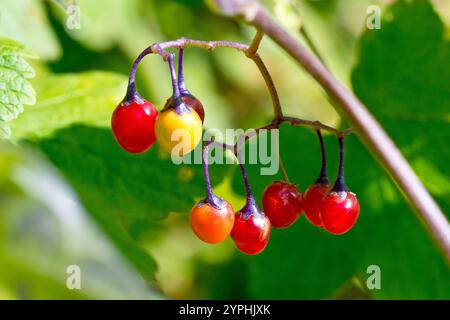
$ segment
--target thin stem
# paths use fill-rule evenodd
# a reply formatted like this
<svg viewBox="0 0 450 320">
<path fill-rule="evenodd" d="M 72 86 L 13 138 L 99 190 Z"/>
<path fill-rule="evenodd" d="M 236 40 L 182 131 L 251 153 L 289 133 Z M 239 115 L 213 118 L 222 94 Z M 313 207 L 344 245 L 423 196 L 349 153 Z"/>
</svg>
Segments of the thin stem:
<svg viewBox="0 0 450 320">
<path fill-rule="evenodd" d="M 171 54 L 168 56 L 168 60 L 171 78 L 172 85 L 173 91 L 173 98 L 174 100 L 180 97 L 180 92 L 177 81 L 177 78 L 174 66 L 174 56 L 175 55 Z"/>
<path fill-rule="evenodd" d="M 190 95 L 190 93 L 186 86 L 185 82 L 183 66 L 184 50 L 185 49 L 181 48 L 179 49 L 178 62 L 178 87 L 182 95 Z"/>
<path fill-rule="evenodd" d="M 208 201 L 209 202 L 213 202 L 214 196 L 213 197 L 212 186 L 210 181 L 209 170 L 209 158 L 208 160 L 209 154 L 209 146 L 208 144 L 204 146 L 203 155 L 203 167 L 205 182 L 206 193 Z"/>
<path fill-rule="evenodd" d="M 239 145 L 238 142 L 234 145 L 230 145 L 223 143 L 216 142 L 213 140 L 206 142 L 208 147 L 214 147 L 232 151 L 238 161 L 243 179 L 246 193 L 246 203 L 243 209 L 241 210 L 244 216 L 251 214 L 263 214 L 259 209 L 253 196 L 250 185 L 248 180 L 248 176 L 243 162 L 240 154 L 236 148 Z M 208 197 L 208 201 L 211 202 L 210 197 L 213 199 L 213 206 L 215 201 L 224 201 L 216 196 L 210 189 L 209 174 L 207 180 L 206 178 L 207 174 L 205 172 L 205 181 L 207 192 Z M 204 163 L 207 162 L 207 158 L 205 162 L 205 150 L 203 155 L 204 159 Z M 206 169 L 204 164 L 204 173 Z M 240 140 L 243 137 L 239 137 Z"/>
<path fill-rule="evenodd" d="M 135 81 L 136 74 L 138 66 L 142 59 L 147 55 L 151 53 L 152 53 L 152 51 L 151 47 L 148 47 L 141 52 L 134 62 L 129 76 L 129 80 L 128 85 L 125 101 L 130 102 L 134 100 L 142 100 L 137 92 Z"/>
<path fill-rule="evenodd" d="M 321 152 L 322 162 L 320 173 L 319 177 L 316 182 L 319 183 L 328 183 L 327 174 L 327 166 L 326 153 L 323 138 L 320 128 L 319 130 L 316 130 L 317 135 L 319 140 Z"/>
<path fill-rule="evenodd" d="M 251 46 L 240 43 L 228 41 L 205 41 L 182 38 L 172 41 L 157 43 L 153 44 L 150 48 L 152 53 L 156 53 L 162 56 L 164 60 L 170 60 L 170 56 L 173 55 L 165 51 L 166 49 L 175 48 L 181 49 L 191 47 L 199 47 L 211 51 L 217 48 L 231 48 L 242 52 L 254 62 L 258 68 L 265 82 L 272 99 L 272 101 L 274 112 L 274 119 L 272 123 L 272 128 L 278 128 L 280 123 L 286 122 L 296 126 L 298 125 L 311 127 L 315 129 L 319 129 L 331 132 L 339 136 L 345 136 L 353 132 L 351 129 L 346 129 L 341 131 L 326 125 L 325 125 L 318 121 L 312 121 L 291 117 L 284 117 L 278 93 L 272 78 L 267 68 L 258 53 L 254 51 L 258 47 L 262 37 L 262 32 L 257 32 Z"/>
<path fill-rule="evenodd" d="M 283 112 L 282 110 L 279 96 L 272 78 L 264 63 L 258 54 L 257 53 L 250 57 L 254 62 L 258 68 L 265 81 L 267 87 L 271 96 L 272 102 L 275 118 L 279 118 L 283 117 Z"/>
<path fill-rule="evenodd" d="M 246 56 L 251 58 L 253 56 L 256 54 L 259 48 L 259 47 L 264 35 L 265 34 L 258 29 L 257 32 L 254 37 L 250 46 L 246 51 Z"/>
<path fill-rule="evenodd" d="M 212 51 L 218 48 L 231 48 L 242 52 L 255 63 L 264 79 L 269 92 L 271 96 L 275 117 L 278 118 L 283 116 L 279 97 L 272 78 L 260 56 L 254 51 L 259 45 L 263 34 L 257 32 L 251 47 L 245 44 L 229 41 L 205 41 L 183 38 L 172 41 L 156 43 L 151 46 L 152 52 L 161 55 L 164 60 L 168 60 L 170 54 L 164 50 L 174 48 L 181 48 L 196 47 Z"/>
<path fill-rule="evenodd" d="M 334 134 L 339 137 L 344 137 L 352 133 L 352 129 L 338 130 L 332 127 L 328 126 L 324 124 L 319 121 L 311 121 L 293 117 L 289 117 L 283 116 L 279 121 L 283 123 L 288 123 L 293 126 L 301 126 L 310 127 L 316 130 L 322 130 L 330 132 Z"/>
<path fill-rule="evenodd" d="M 279 165 L 281 173 L 283 177 L 283 180 L 287 182 L 289 182 L 289 178 L 286 170 L 284 166 L 281 158 L 281 154 L 280 153 L 278 154 L 279 158 Z"/>
<path fill-rule="evenodd" d="M 174 54 L 170 54 L 167 59 L 169 64 L 171 79 L 173 91 L 173 105 L 174 109 L 177 114 L 181 114 L 190 112 L 190 111 L 182 101 L 180 91 L 178 85 L 177 78 L 174 65 Z"/>
<path fill-rule="evenodd" d="M 256 205 L 250 186 L 248 179 L 247 173 L 244 165 L 242 161 L 238 158 L 238 160 L 242 175 L 245 187 L 246 194 L 246 198 L 247 206 L 256 206 Z"/>
<path fill-rule="evenodd" d="M 326 65 L 324 59 L 321 54 L 317 47 L 311 38 L 304 25 L 300 28 L 300 32 L 303 36 L 305 40 L 309 47 L 312 51 L 323 64 L 325 67 Z"/>
<path fill-rule="evenodd" d="M 344 147 L 344 139 L 346 138 L 340 137 L 338 138 L 339 146 L 339 164 L 338 175 L 336 181 L 332 190 L 339 193 L 340 192 L 348 191 L 348 189 L 345 182 L 344 171 L 344 158 L 345 154 Z"/>
</svg>

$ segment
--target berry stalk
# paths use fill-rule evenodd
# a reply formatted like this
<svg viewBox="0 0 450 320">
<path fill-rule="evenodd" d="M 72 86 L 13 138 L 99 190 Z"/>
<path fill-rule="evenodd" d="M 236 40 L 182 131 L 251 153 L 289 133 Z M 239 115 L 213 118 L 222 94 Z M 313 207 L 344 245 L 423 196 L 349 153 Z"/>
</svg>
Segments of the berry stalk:
<svg viewBox="0 0 450 320">
<path fill-rule="evenodd" d="M 176 73 L 174 65 L 174 55 L 172 54 L 171 53 L 168 57 L 168 61 L 170 72 L 172 86 L 173 92 L 173 96 L 174 100 L 180 98 L 181 94 L 178 86 Z"/>
<path fill-rule="evenodd" d="M 190 93 L 186 86 L 185 82 L 183 66 L 184 49 L 182 48 L 179 49 L 178 62 L 178 87 L 181 95 L 190 95 Z"/>
<path fill-rule="evenodd" d="M 244 183 L 246 194 L 246 203 L 244 207 L 241 211 L 244 217 L 246 218 L 251 214 L 260 214 L 261 216 L 261 212 L 257 206 L 249 184 L 248 177 L 245 167 L 243 163 L 239 157 L 238 158 L 239 164 L 241 171 Z"/>
<path fill-rule="evenodd" d="M 206 197 L 207 202 L 212 205 L 215 209 L 220 209 L 222 208 L 224 204 L 224 200 L 223 200 L 214 194 L 212 190 L 212 186 L 210 181 L 209 168 L 209 157 L 208 159 L 210 147 L 211 142 L 206 144 L 203 150 L 203 169 L 205 181 Z"/>
<path fill-rule="evenodd" d="M 177 114 L 181 114 L 185 113 L 190 112 L 188 108 L 186 107 L 181 98 L 181 95 L 177 80 L 177 77 L 174 65 L 174 54 L 169 54 L 168 58 L 168 62 L 169 66 L 172 85 L 173 93 L 174 109 Z"/>
<path fill-rule="evenodd" d="M 332 190 L 338 193 L 348 191 L 348 187 L 346 185 L 344 175 L 344 137 L 340 137 L 338 138 L 339 144 L 339 152 L 340 156 L 339 163 L 339 168 L 338 175 L 336 181 Z"/>
<path fill-rule="evenodd" d="M 153 53 L 151 47 L 149 47 L 145 49 L 145 50 L 141 52 L 134 62 L 132 68 L 130 72 L 129 79 L 126 96 L 125 97 L 124 102 L 126 103 L 130 103 L 133 101 L 138 101 L 142 105 L 143 101 L 139 94 L 137 92 L 135 81 L 136 74 L 137 70 L 139 64 L 145 56 L 151 53 Z"/>
<path fill-rule="evenodd" d="M 327 166 L 326 153 L 322 134 L 320 129 L 316 131 L 319 140 L 321 152 L 322 162 L 321 168 L 320 172 L 319 177 L 316 181 L 316 183 L 329 183 L 327 176 Z"/>
</svg>

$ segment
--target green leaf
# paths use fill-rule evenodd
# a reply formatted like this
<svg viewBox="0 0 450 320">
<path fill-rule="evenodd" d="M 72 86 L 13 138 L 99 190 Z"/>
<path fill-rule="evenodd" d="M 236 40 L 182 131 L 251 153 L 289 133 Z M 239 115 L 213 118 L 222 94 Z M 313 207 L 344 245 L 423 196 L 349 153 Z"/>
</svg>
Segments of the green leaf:
<svg viewBox="0 0 450 320">
<path fill-rule="evenodd" d="M 25 138 L 36 138 L 48 136 L 54 131 L 71 125 L 75 123 L 83 123 L 98 126 L 109 126 L 111 115 L 115 107 L 122 99 L 126 90 L 126 78 L 119 74 L 104 72 L 87 72 L 85 73 L 41 76 L 35 87 L 38 94 L 38 102 L 34 107 L 29 109 L 19 118 L 12 123 L 13 134 L 16 139 Z"/>
<path fill-rule="evenodd" d="M 23 45 L 11 39 L 4 38 L 0 38 L 0 120 L 2 123 L 3 132 L 0 136 L 4 138 L 10 136 L 10 131 L 7 122 L 16 119 L 24 110 L 24 105 L 33 105 L 36 101 L 34 89 L 28 79 L 34 77 L 34 71 L 24 58 L 37 58 L 33 51 L 30 50 Z"/>
</svg>

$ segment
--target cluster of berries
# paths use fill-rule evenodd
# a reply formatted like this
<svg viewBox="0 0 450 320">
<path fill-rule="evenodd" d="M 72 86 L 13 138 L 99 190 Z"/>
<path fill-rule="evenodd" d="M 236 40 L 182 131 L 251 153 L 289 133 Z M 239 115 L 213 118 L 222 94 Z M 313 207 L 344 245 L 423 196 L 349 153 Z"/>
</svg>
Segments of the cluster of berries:
<svg viewBox="0 0 450 320">
<path fill-rule="evenodd" d="M 192 208 L 190 216 L 191 225 L 196 235 L 206 243 L 217 243 L 223 241 L 230 235 L 239 250 L 247 254 L 259 254 L 268 244 L 271 227 L 280 229 L 289 227 L 298 219 L 302 212 L 312 224 L 336 235 L 344 234 L 352 228 L 359 216 L 359 204 L 355 194 L 349 191 L 344 181 L 343 163 L 344 155 L 344 138 L 339 138 L 340 146 L 340 161 L 339 172 L 335 184 L 331 186 L 326 175 L 326 158 L 321 132 L 317 131 L 321 145 L 322 155 L 322 166 L 319 178 L 308 188 L 303 196 L 296 185 L 285 180 L 273 182 L 265 188 L 262 199 L 263 211 L 258 208 L 251 191 L 244 165 L 240 164 L 246 188 L 247 198 L 245 206 L 236 214 L 229 203 L 215 195 L 211 190 L 207 168 L 207 146 L 204 157 L 207 197 Z"/>
<path fill-rule="evenodd" d="M 312 224 L 336 235 L 343 234 L 352 228 L 359 216 L 359 204 L 355 194 L 349 191 L 344 180 L 344 137 L 339 137 L 340 155 L 339 173 L 335 183 L 332 187 L 327 177 L 325 148 L 320 130 L 317 130 L 322 154 L 322 165 L 319 178 L 302 194 L 296 185 L 285 180 L 272 182 L 264 191 L 262 201 L 264 212 L 259 209 L 253 196 L 244 165 L 239 161 L 247 195 L 246 204 L 236 213 L 228 202 L 213 193 L 209 177 L 208 162 L 210 143 L 204 147 L 203 157 L 206 192 L 206 198 L 195 205 L 190 211 L 190 224 L 197 237 L 207 243 L 213 244 L 222 242 L 230 235 L 239 250 L 247 254 L 259 254 L 268 244 L 271 228 L 286 228 L 292 225 L 303 212 Z M 167 151 L 172 153 L 177 146 L 176 154 L 183 155 L 191 152 L 201 140 L 203 123 L 205 114 L 201 102 L 186 89 L 183 73 L 183 50 L 180 48 L 178 72 L 178 81 L 173 62 L 173 55 L 168 56 L 174 96 L 170 97 L 159 115 L 153 104 L 145 100 L 137 93 L 134 81 L 134 77 L 139 58 L 133 67 L 127 93 L 124 99 L 115 110 L 112 117 L 112 129 L 118 143 L 129 153 L 142 153 L 149 149 L 156 140 Z M 184 134 L 182 140 L 173 141 L 174 130 L 182 130 Z"/>
<path fill-rule="evenodd" d="M 173 55 L 168 56 L 173 88 L 173 95 L 169 98 L 160 114 L 152 103 L 142 98 L 137 92 L 134 79 L 137 65 L 136 62 L 130 76 L 130 80 L 126 96 L 114 111 L 111 122 L 112 130 L 117 141 L 124 150 L 131 153 L 142 153 L 148 150 L 157 139 L 159 145 L 169 153 L 174 152 L 181 156 L 190 152 L 201 142 L 204 116 L 204 110 L 200 101 L 187 90 L 184 80 L 182 62 L 183 51 L 180 50 L 178 83 L 173 64 Z M 173 139 L 173 134 L 178 129 L 180 133 L 180 141 Z"/>
</svg>

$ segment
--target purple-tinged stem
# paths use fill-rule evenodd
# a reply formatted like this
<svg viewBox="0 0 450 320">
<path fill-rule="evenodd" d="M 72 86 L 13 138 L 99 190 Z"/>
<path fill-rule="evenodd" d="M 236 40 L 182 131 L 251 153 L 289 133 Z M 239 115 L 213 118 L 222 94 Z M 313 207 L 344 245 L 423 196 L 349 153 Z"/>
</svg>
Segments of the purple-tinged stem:
<svg viewBox="0 0 450 320">
<path fill-rule="evenodd" d="M 177 78 L 175 69 L 174 64 L 174 56 L 175 55 L 171 54 L 168 56 L 168 60 L 171 78 L 172 85 L 173 91 L 173 98 L 174 100 L 178 98 L 180 98 L 180 91 L 177 82 Z"/>
<path fill-rule="evenodd" d="M 251 214 L 262 214 L 258 207 L 257 208 L 256 202 L 253 196 L 248 179 L 247 173 L 245 167 L 243 163 L 239 158 L 238 156 L 238 160 L 242 175 L 245 187 L 246 193 L 246 203 L 244 207 L 241 211 L 244 217 L 245 218 L 246 218 Z"/>
<path fill-rule="evenodd" d="M 204 146 L 203 153 L 203 168 L 205 181 L 206 197 L 206 201 L 215 208 L 217 209 L 221 209 L 224 205 L 225 201 L 213 193 L 209 173 L 209 159 L 208 159 L 211 141 Z"/>
<path fill-rule="evenodd" d="M 190 95 L 190 93 L 186 86 L 184 76 L 183 62 L 184 54 L 184 49 L 182 48 L 179 49 L 178 64 L 178 87 L 180 91 L 181 95 Z"/>
<path fill-rule="evenodd" d="M 316 181 L 316 183 L 324 184 L 328 184 L 329 182 L 328 178 L 327 177 L 327 166 L 326 153 L 322 134 L 320 129 L 316 130 L 316 131 L 320 144 L 322 163 L 319 177 Z"/>
<path fill-rule="evenodd" d="M 203 167 L 205 182 L 206 193 L 208 201 L 212 201 L 213 199 L 213 195 L 212 188 L 210 180 L 209 171 L 209 162 L 208 158 L 209 154 L 209 145 L 204 146 L 203 155 Z"/>
<path fill-rule="evenodd" d="M 348 191 L 348 189 L 345 182 L 344 173 L 344 140 L 343 136 L 338 138 L 339 144 L 339 155 L 340 153 L 339 162 L 339 166 L 338 175 L 336 181 L 332 190 L 339 193 Z"/>
<path fill-rule="evenodd" d="M 140 103 L 142 103 L 142 99 L 140 96 L 137 92 L 135 81 L 136 74 L 137 70 L 139 64 L 145 56 L 153 52 L 150 46 L 141 52 L 134 62 L 129 76 L 129 79 L 127 91 L 124 101 L 129 103 L 136 100 Z"/>
<path fill-rule="evenodd" d="M 177 114 L 181 114 L 185 113 L 190 112 L 189 110 L 183 102 L 181 98 L 181 96 L 180 91 L 178 86 L 176 73 L 174 65 L 174 54 L 169 54 L 168 58 L 168 62 L 170 70 L 171 79 L 173 91 L 173 93 L 174 109 Z"/>
</svg>

